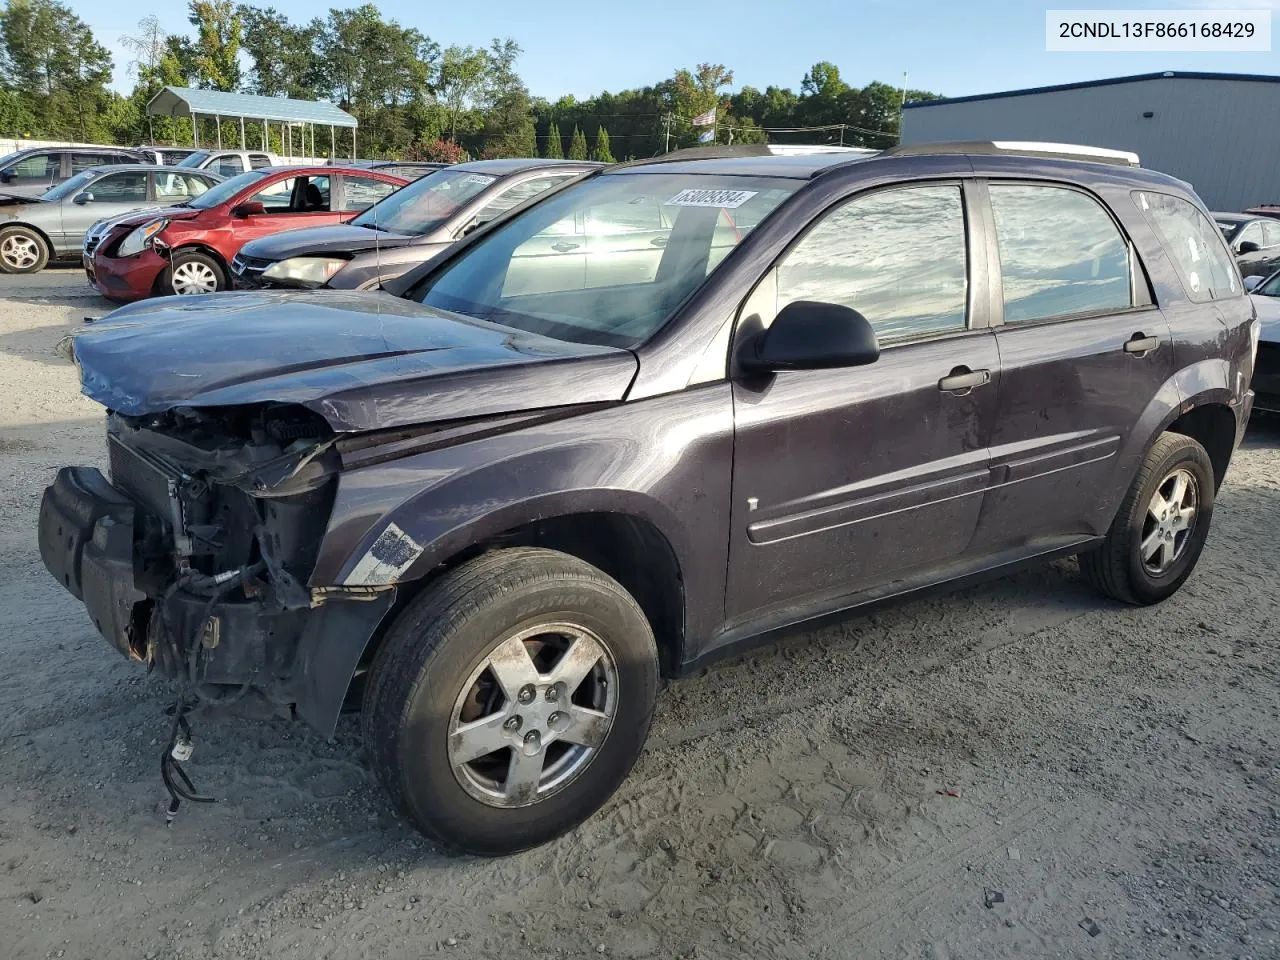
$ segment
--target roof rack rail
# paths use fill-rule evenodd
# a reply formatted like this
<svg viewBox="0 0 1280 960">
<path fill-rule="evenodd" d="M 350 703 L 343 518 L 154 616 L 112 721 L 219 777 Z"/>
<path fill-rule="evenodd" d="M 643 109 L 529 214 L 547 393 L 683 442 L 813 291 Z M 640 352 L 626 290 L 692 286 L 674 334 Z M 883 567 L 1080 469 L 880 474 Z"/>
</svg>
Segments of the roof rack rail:
<svg viewBox="0 0 1280 960">
<path fill-rule="evenodd" d="M 1046 142 L 1002 141 L 954 141 L 912 144 L 890 148 L 880 155 L 886 157 L 901 156 L 961 154 L 974 155 L 1019 155 L 1081 160 L 1135 167 L 1140 166 L 1140 159 L 1137 154 L 1132 152 L 1073 144 Z"/>
</svg>

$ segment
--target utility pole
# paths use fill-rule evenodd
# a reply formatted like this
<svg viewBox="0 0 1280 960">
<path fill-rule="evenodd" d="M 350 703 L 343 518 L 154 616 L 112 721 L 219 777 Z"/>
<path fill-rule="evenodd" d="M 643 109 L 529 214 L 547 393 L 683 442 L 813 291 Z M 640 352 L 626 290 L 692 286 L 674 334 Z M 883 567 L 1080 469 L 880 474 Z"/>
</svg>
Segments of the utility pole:
<svg viewBox="0 0 1280 960">
<path fill-rule="evenodd" d="M 902 143 L 902 123 L 905 104 L 905 92 L 907 88 L 908 77 L 908 73 L 904 70 L 900 99 L 898 141 Z"/>
<path fill-rule="evenodd" d="M 665 124 L 664 143 L 664 153 L 669 152 L 669 145 L 671 122 L 672 118 L 670 113 L 668 112 L 664 119 Z"/>
</svg>

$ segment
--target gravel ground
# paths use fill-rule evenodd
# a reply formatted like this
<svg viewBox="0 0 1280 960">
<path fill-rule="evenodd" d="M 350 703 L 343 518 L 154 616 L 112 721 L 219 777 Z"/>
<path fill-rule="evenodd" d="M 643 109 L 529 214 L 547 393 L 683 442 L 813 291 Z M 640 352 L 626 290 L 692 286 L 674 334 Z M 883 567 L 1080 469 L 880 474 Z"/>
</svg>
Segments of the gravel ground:
<svg viewBox="0 0 1280 960">
<path fill-rule="evenodd" d="M 221 803 L 185 809 L 167 830 L 158 765 L 168 688 L 109 651 L 77 604 L 42 569 L 34 538 L 39 495 L 60 464 L 103 460 L 100 410 L 78 394 L 74 370 L 51 352 L 58 336 L 107 309 L 75 271 L 55 270 L 30 278 L 0 277 L 0 593 L 0 771 L 0 953 L 15 958 L 239 958 L 562 957 L 817 958 L 1280 957 L 1280 708 L 1276 528 L 1280 507 L 1280 426 L 1255 422 L 1221 492 L 1206 555 L 1185 590 L 1158 609 L 1129 609 L 1097 598 L 1070 562 L 838 625 L 671 686 L 663 693 L 649 748 L 619 795 L 574 835 L 524 855 L 497 861 L 443 858 L 385 807 L 364 767 L 357 724 L 347 717 L 331 743 L 294 724 L 229 720 L 198 727 L 192 773 Z"/>
</svg>

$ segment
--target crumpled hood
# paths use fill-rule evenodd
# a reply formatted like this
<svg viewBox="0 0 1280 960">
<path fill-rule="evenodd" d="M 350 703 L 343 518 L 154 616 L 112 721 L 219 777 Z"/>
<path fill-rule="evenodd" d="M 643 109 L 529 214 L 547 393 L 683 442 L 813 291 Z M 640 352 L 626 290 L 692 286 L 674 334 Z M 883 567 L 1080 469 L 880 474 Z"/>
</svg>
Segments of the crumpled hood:
<svg viewBox="0 0 1280 960">
<path fill-rule="evenodd" d="M 336 225 L 324 227 L 312 227 L 285 231 L 251 241 L 240 250 L 243 257 L 277 261 L 297 256 L 332 254 L 354 254 L 379 247 L 385 249 L 402 246 L 418 238 L 414 236 L 349 225 Z"/>
<path fill-rule="evenodd" d="M 621 401 L 639 366 L 634 355 L 626 349 L 571 343 L 465 318 L 378 292 L 323 290 L 241 292 L 194 297 L 165 297 L 122 307 L 72 339 L 84 394 L 119 413 L 138 416 L 177 407 L 214 407 L 272 402 L 304 405 L 324 417 L 336 432 L 363 431 L 574 404 Z"/>
<path fill-rule="evenodd" d="M 188 220 L 194 218 L 204 211 L 189 207 L 172 206 L 164 208 L 151 208 L 120 215 L 111 218 L 110 222 L 113 228 L 123 225 L 135 227 L 148 223 L 155 219 L 164 218 L 170 220 Z"/>
<path fill-rule="evenodd" d="M 1260 339 L 1265 342 L 1276 344 L 1280 344 L 1280 297 L 1252 295 L 1251 299 L 1255 307 L 1261 328 Z"/>
<path fill-rule="evenodd" d="M 23 206 L 35 203 L 45 202 L 40 199 L 40 195 L 21 195 L 0 191 L 0 208 L 8 206 Z"/>
</svg>

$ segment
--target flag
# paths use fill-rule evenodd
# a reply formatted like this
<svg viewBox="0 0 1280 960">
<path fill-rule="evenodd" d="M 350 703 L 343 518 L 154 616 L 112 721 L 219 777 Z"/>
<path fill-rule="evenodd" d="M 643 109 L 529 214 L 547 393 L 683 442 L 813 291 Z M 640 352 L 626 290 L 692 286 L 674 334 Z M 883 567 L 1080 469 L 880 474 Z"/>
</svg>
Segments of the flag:
<svg viewBox="0 0 1280 960">
<path fill-rule="evenodd" d="M 715 137 L 715 129 L 702 132 L 698 137 L 698 143 L 709 143 L 714 141 Z"/>
<path fill-rule="evenodd" d="M 701 126 L 710 126 L 715 125 L 717 109 L 714 107 L 707 111 L 696 116 L 690 121 L 691 125 L 696 127 Z"/>
</svg>

